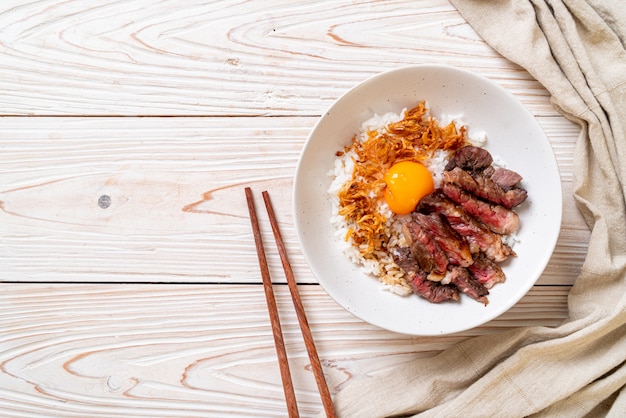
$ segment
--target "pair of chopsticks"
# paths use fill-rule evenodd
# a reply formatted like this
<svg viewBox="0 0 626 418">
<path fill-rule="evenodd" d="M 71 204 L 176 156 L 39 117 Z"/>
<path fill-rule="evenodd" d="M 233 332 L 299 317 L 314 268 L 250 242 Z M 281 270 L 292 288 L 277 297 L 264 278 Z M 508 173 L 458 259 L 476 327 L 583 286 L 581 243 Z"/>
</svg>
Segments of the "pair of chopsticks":
<svg viewBox="0 0 626 418">
<path fill-rule="evenodd" d="M 298 410 L 279 318 L 270 275 L 251 189 L 247 187 L 245 191 L 262 277 L 263 283 L 280 369 L 283 386 L 290 418 L 299 417 Z M 303 337 L 326 415 L 329 418 L 336 416 L 331 398 L 311 332 L 300 297 L 296 282 L 288 259 L 287 254 L 269 196 L 268 191 L 263 191 L 262 194 L 289 288 Z"/>
</svg>

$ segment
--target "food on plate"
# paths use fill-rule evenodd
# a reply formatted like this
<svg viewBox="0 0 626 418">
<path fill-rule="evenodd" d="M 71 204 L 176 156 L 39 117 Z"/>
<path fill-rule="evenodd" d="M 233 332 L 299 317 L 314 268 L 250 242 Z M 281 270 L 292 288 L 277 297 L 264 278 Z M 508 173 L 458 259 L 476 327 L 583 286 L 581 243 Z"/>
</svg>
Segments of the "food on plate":
<svg viewBox="0 0 626 418">
<path fill-rule="evenodd" d="M 507 259 L 507 257 L 514 254 L 513 250 L 505 242 L 502 235 L 493 232 L 482 223 L 467 213 L 463 208 L 458 206 L 444 193 L 441 188 L 420 200 L 417 210 L 423 213 L 437 212 L 445 216 L 446 220 L 450 223 L 451 227 L 464 237 L 470 246 L 470 250 L 472 254 L 482 253 L 489 258 L 497 262 L 501 262 Z"/>
<path fill-rule="evenodd" d="M 413 108 L 397 114 L 376 115 L 363 123 L 361 130 L 344 149 L 337 152 L 334 169 L 329 173 L 333 178 L 329 192 L 333 206 L 331 221 L 337 232 L 338 243 L 350 260 L 378 279 L 390 290 L 401 295 L 416 294 L 432 302 L 459 301 L 461 293 L 486 305 L 488 301 L 489 289 L 505 280 L 505 274 L 499 264 L 515 254 L 512 247 L 520 222 L 519 216 L 514 209 L 527 200 L 527 192 L 520 184 L 522 177 L 517 173 L 504 167 L 483 147 L 485 136 L 471 132 L 452 118 L 443 116 L 440 120 L 449 119 L 443 124 L 430 114 L 424 101 Z"/>
<path fill-rule="evenodd" d="M 386 187 L 384 193 L 385 200 L 391 211 L 397 214 L 409 214 L 414 210 L 419 200 L 434 190 L 434 182 L 430 173 L 424 165 L 418 162 L 408 161 L 402 161 L 391 166 L 384 176 Z"/>
</svg>

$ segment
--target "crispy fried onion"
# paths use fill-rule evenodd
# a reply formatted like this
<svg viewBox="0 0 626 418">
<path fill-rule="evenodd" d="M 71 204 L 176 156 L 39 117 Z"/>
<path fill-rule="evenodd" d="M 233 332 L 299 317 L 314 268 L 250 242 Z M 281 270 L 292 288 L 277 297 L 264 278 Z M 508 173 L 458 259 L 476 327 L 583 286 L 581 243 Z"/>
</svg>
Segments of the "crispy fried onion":
<svg viewBox="0 0 626 418">
<path fill-rule="evenodd" d="M 346 241 L 351 240 L 365 259 L 374 258 L 377 252 L 386 252 L 386 242 L 389 235 L 386 216 L 379 211 L 385 186 L 384 174 L 393 164 L 403 161 L 423 161 L 431 157 L 436 150 L 453 151 L 466 144 L 466 130 L 464 126 L 457 128 L 454 122 L 442 127 L 430 114 L 423 100 L 415 107 L 407 111 L 401 121 L 389 124 L 384 132 L 368 131 L 365 139 L 354 136 L 350 145 L 345 147 L 344 152 L 354 152 L 354 168 L 351 179 L 345 183 L 339 192 L 339 214 L 343 216 L 349 225 L 355 225 L 347 232 Z"/>
</svg>

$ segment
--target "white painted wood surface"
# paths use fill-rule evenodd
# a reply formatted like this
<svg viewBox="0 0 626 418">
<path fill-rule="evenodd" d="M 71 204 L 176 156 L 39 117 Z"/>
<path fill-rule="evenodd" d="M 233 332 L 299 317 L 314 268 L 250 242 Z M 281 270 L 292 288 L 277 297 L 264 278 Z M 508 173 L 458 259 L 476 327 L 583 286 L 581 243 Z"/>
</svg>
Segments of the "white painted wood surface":
<svg viewBox="0 0 626 418">
<path fill-rule="evenodd" d="M 464 338 L 528 325 L 555 326 L 567 315 L 567 293 L 583 263 L 589 235 L 572 199 L 572 157 L 579 128 L 556 113 L 545 90 L 522 69 L 502 58 L 481 40 L 446 0 L 398 1 L 112 1 L 10 0 L 0 3 L 0 263 L 2 268 L 0 307 L 0 415 L 12 417 L 211 416 L 285 416 L 285 407 L 243 191 L 245 186 L 270 192 L 333 394 L 352 379 L 361 379 L 417 357 L 433 355 Z M 551 262 L 533 290 L 505 315 L 477 329 L 447 337 L 419 338 L 390 333 L 361 322 L 337 306 L 317 284 L 297 247 L 291 210 L 292 179 L 300 150 L 318 116 L 346 89 L 380 71 L 414 63 L 447 63 L 487 76 L 509 89 L 537 118 L 552 143 L 561 173 L 564 193 L 563 229 Z M 274 246 L 267 246 L 302 416 L 316 416 L 321 407 Z M 263 211 L 259 213 L 268 244 L 272 234 Z M 105 194 L 111 205 L 102 209 L 97 202 Z"/>
<path fill-rule="evenodd" d="M 270 417 L 287 415 L 262 287 L 246 285 L 48 285 L 5 284 L 0 300 L 1 330 L 0 339 L 3 349 L 0 355 L 0 407 L 4 413 L 9 411 L 40 416 L 218 417 L 225 416 Z M 422 338 L 410 337 L 384 331 L 361 322 L 335 304 L 320 287 L 303 285 L 300 290 L 331 393 L 335 392 L 352 379 L 364 378 L 418 357 L 434 355 L 442 349 L 472 336 L 504 331 L 518 326 L 533 325 L 554 326 L 565 317 L 567 288 L 562 286 L 543 286 L 532 291 L 517 305 L 501 317 L 478 329 L 450 336 Z M 313 416 L 322 409 L 287 287 L 276 285 L 276 297 L 299 406 L 302 416 Z"/>
</svg>

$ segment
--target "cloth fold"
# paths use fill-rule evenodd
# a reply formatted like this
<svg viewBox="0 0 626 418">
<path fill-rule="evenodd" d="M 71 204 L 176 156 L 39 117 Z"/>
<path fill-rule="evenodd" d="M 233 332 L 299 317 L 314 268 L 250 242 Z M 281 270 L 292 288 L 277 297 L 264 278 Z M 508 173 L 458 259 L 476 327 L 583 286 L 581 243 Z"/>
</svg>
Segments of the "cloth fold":
<svg viewBox="0 0 626 418">
<path fill-rule="evenodd" d="M 354 381 L 336 395 L 335 404 L 339 417 L 396 417 L 400 416 L 441 417 L 501 416 L 512 417 L 541 416 L 626 416 L 626 48 L 626 4 L 621 0 L 451 0 L 453 5 L 485 41 L 505 57 L 523 67 L 550 92 L 552 104 L 565 116 L 581 126 L 574 157 L 574 195 L 579 208 L 592 232 L 587 257 L 568 298 L 568 320 L 556 327 L 524 327 L 497 334 L 475 337 L 453 346 L 434 357 L 417 359 L 387 373 Z"/>
</svg>

